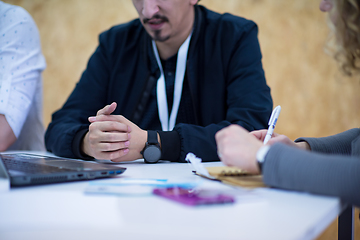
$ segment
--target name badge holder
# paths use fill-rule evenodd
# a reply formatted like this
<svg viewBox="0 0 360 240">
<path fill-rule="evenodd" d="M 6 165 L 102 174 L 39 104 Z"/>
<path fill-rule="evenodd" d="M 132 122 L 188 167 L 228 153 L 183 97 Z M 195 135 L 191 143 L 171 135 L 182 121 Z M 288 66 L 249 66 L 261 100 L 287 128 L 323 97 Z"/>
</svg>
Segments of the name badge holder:
<svg viewBox="0 0 360 240">
<path fill-rule="evenodd" d="M 181 98 L 184 78 L 186 68 L 187 56 L 191 37 L 191 33 L 181 46 L 178 52 L 174 88 L 174 96 L 172 109 L 169 120 L 169 115 L 167 99 L 166 95 L 165 78 L 164 73 L 155 41 L 153 39 L 152 44 L 156 59 L 161 73 L 160 77 L 157 81 L 157 96 L 158 112 L 163 131 L 172 131 L 175 125 Z"/>
</svg>

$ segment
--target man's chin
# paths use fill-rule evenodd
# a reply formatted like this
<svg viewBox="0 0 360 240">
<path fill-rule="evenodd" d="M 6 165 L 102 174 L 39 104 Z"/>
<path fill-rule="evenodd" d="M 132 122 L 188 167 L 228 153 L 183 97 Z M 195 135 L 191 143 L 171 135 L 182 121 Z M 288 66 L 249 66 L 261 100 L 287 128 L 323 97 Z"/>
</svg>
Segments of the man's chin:
<svg viewBox="0 0 360 240">
<path fill-rule="evenodd" d="M 160 38 L 154 37 L 153 40 L 157 42 L 165 42 L 171 37 L 164 37 Z"/>
<path fill-rule="evenodd" d="M 161 35 L 161 31 L 155 31 L 153 35 L 151 36 L 153 40 L 159 42 L 163 42 L 167 41 L 170 37 L 169 35 L 165 36 L 163 36 Z"/>
</svg>

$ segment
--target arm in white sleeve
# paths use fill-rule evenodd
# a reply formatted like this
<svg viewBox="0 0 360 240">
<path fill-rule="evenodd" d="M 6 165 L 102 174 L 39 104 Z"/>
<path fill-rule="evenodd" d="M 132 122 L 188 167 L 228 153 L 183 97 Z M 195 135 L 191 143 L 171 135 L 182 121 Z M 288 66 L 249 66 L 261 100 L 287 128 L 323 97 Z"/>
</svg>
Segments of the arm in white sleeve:
<svg viewBox="0 0 360 240">
<path fill-rule="evenodd" d="M 0 122 L 0 132 L 5 132 L 0 135 L 1 149 L 5 146 L 10 146 L 19 136 L 32 104 L 37 87 L 41 78 L 41 73 L 46 66 L 44 58 L 41 52 L 40 38 L 38 30 L 35 23 L 32 18 L 25 10 L 20 7 L 14 6 L 0 2 L 0 96 L 0 116 L 5 117 L 7 124 L 3 124 L 3 118 Z M 10 127 L 14 137 L 9 137 L 9 133 L 5 129 Z"/>
</svg>

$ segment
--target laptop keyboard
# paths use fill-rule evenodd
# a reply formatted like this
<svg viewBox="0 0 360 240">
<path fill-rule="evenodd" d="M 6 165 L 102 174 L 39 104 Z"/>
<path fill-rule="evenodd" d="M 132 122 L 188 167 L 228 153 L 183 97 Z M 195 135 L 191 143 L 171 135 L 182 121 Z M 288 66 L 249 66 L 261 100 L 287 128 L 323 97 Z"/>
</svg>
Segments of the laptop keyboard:
<svg viewBox="0 0 360 240">
<path fill-rule="evenodd" d="M 5 158 L 2 159 L 5 165 L 8 170 L 15 170 L 28 173 L 37 173 L 41 172 L 43 173 L 62 172 L 67 172 L 72 170 L 64 168 L 63 168 L 45 165 L 28 162 L 20 161 L 15 161 L 11 159 Z"/>
</svg>

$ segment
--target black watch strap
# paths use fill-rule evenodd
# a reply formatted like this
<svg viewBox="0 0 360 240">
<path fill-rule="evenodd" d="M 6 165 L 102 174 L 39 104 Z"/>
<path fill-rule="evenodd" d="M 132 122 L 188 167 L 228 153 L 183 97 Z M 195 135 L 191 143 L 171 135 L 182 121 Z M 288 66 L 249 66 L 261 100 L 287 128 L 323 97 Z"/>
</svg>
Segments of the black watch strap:
<svg viewBox="0 0 360 240">
<path fill-rule="evenodd" d="M 153 145 L 159 144 L 157 137 L 157 131 L 148 130 L 148 132 L 147 130 L 148 136 L 147 143 Z"/>
<path fill-rule="evenodd" d="M 157 163 L 161 157 L 161 152 L 160 145 L 158 141 L 157 135 L 157 131 L 148 130 L 148 138 L 145 146 L 142 152 L 141 153 L 143 156 L 145 163 Z"/>
</svg>

